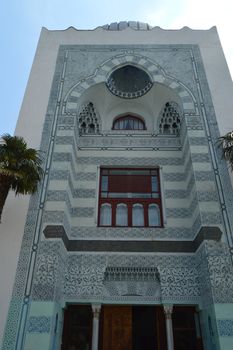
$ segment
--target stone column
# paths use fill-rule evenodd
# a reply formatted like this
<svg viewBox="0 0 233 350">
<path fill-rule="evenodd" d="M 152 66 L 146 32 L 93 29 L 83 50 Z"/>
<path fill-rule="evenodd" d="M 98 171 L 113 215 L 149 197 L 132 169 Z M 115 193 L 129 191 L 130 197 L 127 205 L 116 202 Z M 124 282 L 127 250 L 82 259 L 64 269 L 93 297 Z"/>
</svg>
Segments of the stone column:
<svg viewBox="0 0 233 350">
<path fill-rule="evenodd" d="M 173 330 L 172 325 L 172 317 L 173 305 L 164 305 L 164 311 L 166 322 L 166 326 L 167 344 L 167 349 L 170 350 L 174 350 Z"/>
<path fill-rule="evenodd" d="M 98 350 L 98 346 L 99 328 L 99 319 L 101 307 L 101 305 L 97 304 L 92 304 L 93 315 L 93 319 L 92 336 L 92 350 Z"/>
</svg>

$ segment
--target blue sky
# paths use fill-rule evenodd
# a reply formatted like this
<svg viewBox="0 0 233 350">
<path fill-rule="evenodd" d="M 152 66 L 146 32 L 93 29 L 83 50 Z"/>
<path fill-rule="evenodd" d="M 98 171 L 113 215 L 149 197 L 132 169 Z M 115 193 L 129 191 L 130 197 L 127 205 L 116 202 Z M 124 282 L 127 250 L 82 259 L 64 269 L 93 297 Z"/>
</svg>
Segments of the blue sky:
<svg viewBox="0 0 233 350">
<path fill-rule="evenodd" d="M 146 0 L 142 1 L 136 0 L 54 0 L 8 0 L 1 3 L 0 24 L 0 39 L 1 49 L 0 62 L 2 67 L 0 88 L 1 98 L 0 134 L 7 133 L 13 134 L 18 116 L 30 70 L 42 26 L 52 29 L 64 29 L 70 26 L 74 26 L 78 29 L 92 29 L 102 24 L 125 20 L 137 20 L 167 29 L 178 29 L 184 26 L 188 26 L 193 29 L 208 29 L 213 26 L 217 26 L 220 37 L 232 76 L 233 76 L 233 57 L 232 22 L 233 4 L 232 0 L 224 0 L 217 2 L 210 0 Z"/>
</svg>

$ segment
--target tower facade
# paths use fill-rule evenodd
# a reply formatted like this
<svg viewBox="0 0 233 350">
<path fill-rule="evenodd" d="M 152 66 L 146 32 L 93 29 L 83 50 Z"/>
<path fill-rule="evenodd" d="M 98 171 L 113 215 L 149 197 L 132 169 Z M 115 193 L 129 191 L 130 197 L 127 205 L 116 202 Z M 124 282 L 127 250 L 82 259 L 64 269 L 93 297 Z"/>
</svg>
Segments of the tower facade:
<svg viewBox="0 0 233 350">
<path fill-rule="evenodd" d="M 175 31 L 164 30 L 137 22 L 119 22 L 89 31 L 80 31 L 70 28 L 64 31 L 42 30 L 16 132 L 23 135 L 34 146 L 40 145 L 44 155 L 44 178 L 36 195 L 19 203 L 11 204 L 13 199 L 9 199 L 8 209 L 20 212 L 20 222 L 7 222 L 7 212 L 3 230 L 13 236 L 18 230 L 22 230 L 22 244 L 1 350 L 26 349 L 86 349 L 90 350 L 189 349 L 223 350 L 231 349 L 233 340 L 233 304 L 232 233 L 233 221 L 232 188 L 227 167 L 216 144 L 219 134 L 227 132 L 232 112 L 232 84 L 215 27 L 205 31 L 186 28 Z"/>
</svg>

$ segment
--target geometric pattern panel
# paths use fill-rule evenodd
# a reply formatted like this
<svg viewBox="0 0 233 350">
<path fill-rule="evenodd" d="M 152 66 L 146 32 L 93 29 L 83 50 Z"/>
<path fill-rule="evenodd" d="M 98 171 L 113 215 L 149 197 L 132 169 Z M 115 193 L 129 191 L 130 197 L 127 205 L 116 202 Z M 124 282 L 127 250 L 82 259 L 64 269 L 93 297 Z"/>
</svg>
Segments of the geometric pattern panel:
<svg viewBox="0 0 233 350">
<path fill-rule="evenodd" d="M 34 316 L 29 318 L 27 330 L 28 333 L 49 333 L 51 328 L 51 317 L 44 316 L 40 316 L 36 317 Z"/>
<path fill-rule="evenodd" d="M 217 325 L 220 337 L 233 337 L 233 320 L 231 319 L 218 319 L 217 321 Z M 233 344 L 232 342 L 232 346 L 233 348 Z"/>
<path fill-rule="evenodd" d="M 169 266 L 159 268 L 161 279 L 161 291 L 163 299 L 168 300 L 172 300 L 174 297 L 179 300 L 185 299 L 186 300 L 190 300 L 190 303 L 194 299 L 200 297 L 199 279 L 197 271 L 195 267 L 191 268 L 186 268 L 185 266 L 181 267 L 176 266 L 176 267 Z"/>
<path fill-rule="evenodd" d="M 90 298 L 94 298 L 99 301 L 106 297 L 109 300 L 130 301 L 141 300 L 146 301 L 161 300 L 161 294 L 160 290 L 162 289 L 162 298 L 168 300 L 172 300 L 188 302 L 197 302 L 200 295 L 198 284 L 197 272 L 195 268 L 195 258 L 184 256 L 168 256 L 164 257 L 160 255 L 151 256 L 146 254 L 135 256 L 127 253 L 123 255 L 107 254 L 73 254 L 68 256 L 65 274 L 64 289 L 64 300 L 74 299 L 78 300 Z M 160 275 L 159 279 L 158 271 Z"/>
<path fill-rule="evenodd" d="M 218 256 L 214 257 L 208 257 L 209 272 L 210 276 L 211 283 L 213 290 L 213 295 L 215 303 L 223 303 L 221 302 L 233 303 L 233 270 L 231 260 L 229 256 L 224 257 L 222 256 Z"/>
</svg>

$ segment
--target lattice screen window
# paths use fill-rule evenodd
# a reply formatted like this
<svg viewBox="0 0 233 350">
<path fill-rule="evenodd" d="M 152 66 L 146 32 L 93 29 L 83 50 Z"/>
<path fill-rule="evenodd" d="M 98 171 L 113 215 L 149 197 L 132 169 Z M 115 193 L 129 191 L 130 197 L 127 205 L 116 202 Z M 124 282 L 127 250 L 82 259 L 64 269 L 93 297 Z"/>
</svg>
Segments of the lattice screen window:
<svg viewBox="0 0 233 350">
<path fill-rule="evenodd" d="M 79 134 L 96 134 L 100 132 L 100 122 L 99 117 L 96 111 L 92 102 L 90 102 L 83 105 L 80 110 L 77 121 L 78 126 Z"/>
<path fill-rule="evenodd" d="M 159 132 L 160 134 L 179 135 L 180 131 L 181 123 L 181 112 L 180 108 L 177 103 L 173 102 L 167 102 L 162 110 L 160 114 L 159 123 Z"/>
</svg>

